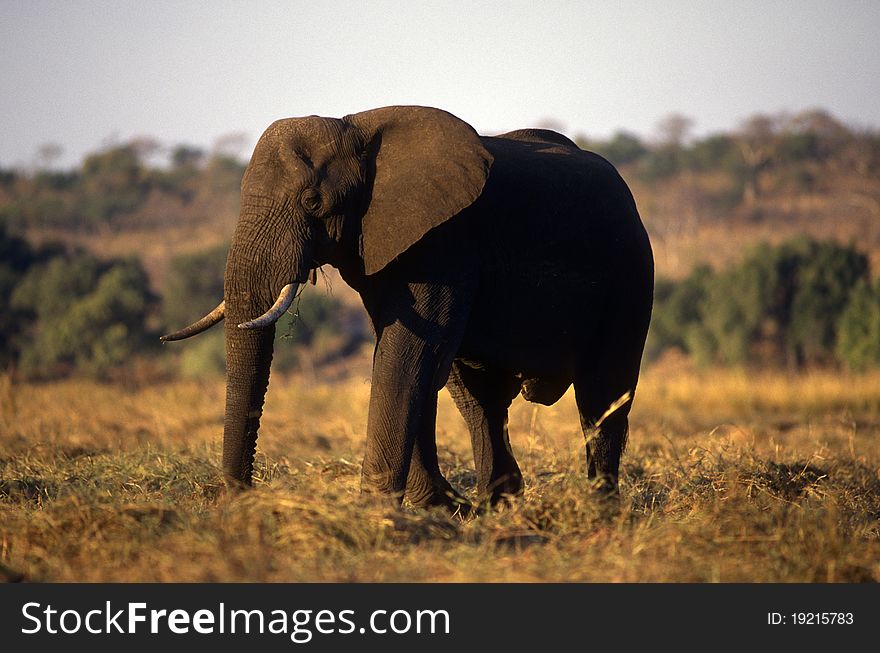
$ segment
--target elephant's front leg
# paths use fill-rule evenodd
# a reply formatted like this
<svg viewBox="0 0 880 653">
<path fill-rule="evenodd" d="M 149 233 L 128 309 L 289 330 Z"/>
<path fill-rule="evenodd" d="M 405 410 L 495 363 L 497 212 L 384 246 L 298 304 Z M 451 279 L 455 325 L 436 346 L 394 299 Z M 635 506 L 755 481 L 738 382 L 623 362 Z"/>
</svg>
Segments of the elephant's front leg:
<svg viewBox="0 0 880 653">
<path fill-rule="evenodd" d="M 469 510 L 469 502 L 453 488 L 440 471 L 436 442 L 437 393 L 434 393 L 428 400 L 429 404 L 423 415 L 422 423 L 418 432 L 406 484 L 405 499 L 416 508 L 444 507 L 454 513 L 466 514 Z"/>
<path fill-rule="evenodd" d="M 400 503 L 407 488 L 408 477 L 412 480 L 411 496 L 423 505 L 433 500 L 447 489 L 448 484 L 440 474 L 436 458 L 436 446 L 432 440 L 436 415 L 437 390 L 436 381 L 440 363 L 433 347 L 397 321 L 385 328 L 379 337 L 375 351 L 368 421 L 368 434 L 362 474 L 362 491 L 390 496 L 396 504 Z"/>
<path fill-rule="evenodd" d="M 452 489 L 439 471 L 435 439 L 437 393 L 447 382 L 452 363 L 463 337 L 474 295 L 476 276 L 466 256 L 468 248 L 454 247 L 453 234 L 440 228 L 427 235 L 418 248 L 397 260 L 393 267 L 372 278 L 361 293 L 376 332 L 377 342 L 374 356 L 367 439 L 362 476 L 362 491 L 390 495 L 398 506 L 406 491 L 415 505 L 433 505 L 446 502 Z"/>
<path fill-rule="evenodd" d="M 452 362 L 462 338 L 472 296 L 470 284 L 463 282 L 447 281 L 383 287 L 381 306 L 372 310 L 377 333 L 377 342 L 374 357 L 367 440 L 362 477 L 362 491 L 390 496 L 398 506 L 406 491 L 415 506 L 445 505 L 453 510 L 460 506 L 461 497 L 451 487 L 439 470 L 435 439 L 437 395 L 448 379 Z"/>
</svg>

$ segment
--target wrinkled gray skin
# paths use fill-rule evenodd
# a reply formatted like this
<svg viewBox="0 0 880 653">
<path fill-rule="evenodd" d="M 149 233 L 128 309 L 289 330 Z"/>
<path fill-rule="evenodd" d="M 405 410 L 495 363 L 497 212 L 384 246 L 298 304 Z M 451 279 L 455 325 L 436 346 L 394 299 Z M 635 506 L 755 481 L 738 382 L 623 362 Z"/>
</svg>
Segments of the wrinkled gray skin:
<svg viewBox="0 0 880 653">
<path fill-rule="evenodd" d="M 330 263 L 361 296 L 377 335 L 361 489 L 400 501 L 404 495 L 416 506 L 444 505 L 454 508 L 459 497 L 440 472 L 434 440 L 438 390 L 447 385 L 470 430 L 480 496 L 492 502 L 522 492 L 523 481 L 508 439 L 507 409 L 518 392 L 533 402 L 551 405 L 573 384 L 586 442 L 587 477 L 614 493 L 652 305 L 653 261 L 650 244 L 627 186 L 607 160 L 579 149 L 564 136 L 545 130 L 524 130 L 495 137 L 479 137 L 470 126 L 444 111 L 422 107 L 387 107 L 334 119 L 314 116 L 275 121 L 260 138 L 241 184 L 241 211 L 225 271 L 227 385 L 222 465 L 228 477 L 247 485 L 251 480 L 256 441 L 272 357 L 274 325 L 249 330 L 237 326 L 266 312 L 286 284 L 306 281 L 314 267 Z"/>
</svg>

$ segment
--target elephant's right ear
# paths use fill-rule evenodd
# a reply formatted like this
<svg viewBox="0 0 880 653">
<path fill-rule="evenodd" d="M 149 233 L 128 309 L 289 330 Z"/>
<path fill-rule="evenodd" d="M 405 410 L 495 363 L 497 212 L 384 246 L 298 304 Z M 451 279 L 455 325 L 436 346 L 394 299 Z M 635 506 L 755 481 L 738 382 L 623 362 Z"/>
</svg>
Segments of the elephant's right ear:
<svg viewBox="0 0 880 653">
<path fill-rule="evenodd" d="M 413 106 L 399 106 L 379 109 L 346 116 L 345 120 L 356 127 L 365 135 L 370 158 L 367 167 L 371 173 L 372 193 L 362 224 L 362 251 L 366 275 L 376 273 L 418 241 L 427 232 L 465 209 L 479 197 L 486 182 L 493 159 L 472 127 L 449 113 L 433 108 Z"/>
</svg>

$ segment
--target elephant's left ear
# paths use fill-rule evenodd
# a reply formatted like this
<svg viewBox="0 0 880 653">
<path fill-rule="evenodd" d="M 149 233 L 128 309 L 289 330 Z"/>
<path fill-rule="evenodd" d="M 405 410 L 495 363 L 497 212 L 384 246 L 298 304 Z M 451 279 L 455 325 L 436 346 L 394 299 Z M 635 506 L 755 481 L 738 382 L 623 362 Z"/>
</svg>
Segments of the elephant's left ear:
<svg viewBox="0 0 880 653">
<path fill-rule="evenodd" d="M 432 108 L 412 106 L 396 106 L 350 115 L 344 119 L 365 134 L 369 154 L 368 169 L 372 168 L 372 195 L 362 223 L 362 248 L 366 275 L 376 273 L 418 241 L 424 234 L 457 214 L 470 205 L 479 197 L 486 182 L 493 159 L 471 126 L 447 112 Z"/>
</svg>

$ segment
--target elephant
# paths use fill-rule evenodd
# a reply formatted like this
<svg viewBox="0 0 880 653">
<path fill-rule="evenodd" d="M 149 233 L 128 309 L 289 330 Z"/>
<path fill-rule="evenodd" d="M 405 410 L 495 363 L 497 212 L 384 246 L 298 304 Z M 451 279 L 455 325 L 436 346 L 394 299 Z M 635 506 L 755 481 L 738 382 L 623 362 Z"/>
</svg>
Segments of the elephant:
<svg viewBox="0 0 880 653">
<path fill-rule="evenodd" d="M 360 296 L 376 335 L 361 490 L 399 507 L 404 497 L 415 507 L 445 506 L 453 510 L 464 501 L 439 470 L 435 434 L 438 393 L 445 385 L 470 429 L 479 499 L 492 504 L 523 492 L 524 482 L 508 436 L 508 407 L 519 392 L 529 401 L 551 406 L 573 385 L 584 439 L 588 483 L 618 497 L 618 474 L 652 308 L 654 269 L 652 247 L 629 188 L 612 164 L 554 131 L 528 128 L 495 136 L 480 136 L 468 123 L 441 109 L 418 106 L 391 106 L 334 118 L 313 116 L 276 120 L 260 136 L 242 179 L 240 214 L 225 266 L 223 302 L 201 320 L 161 339 L 168 341 L 191 337 L 225 319 L 227 378 L 222 460 L 225 474 L 236 483 L 249 486 L 273 351 L 274 324 L 318 267 L 329 263 Z"/>
</svg>

